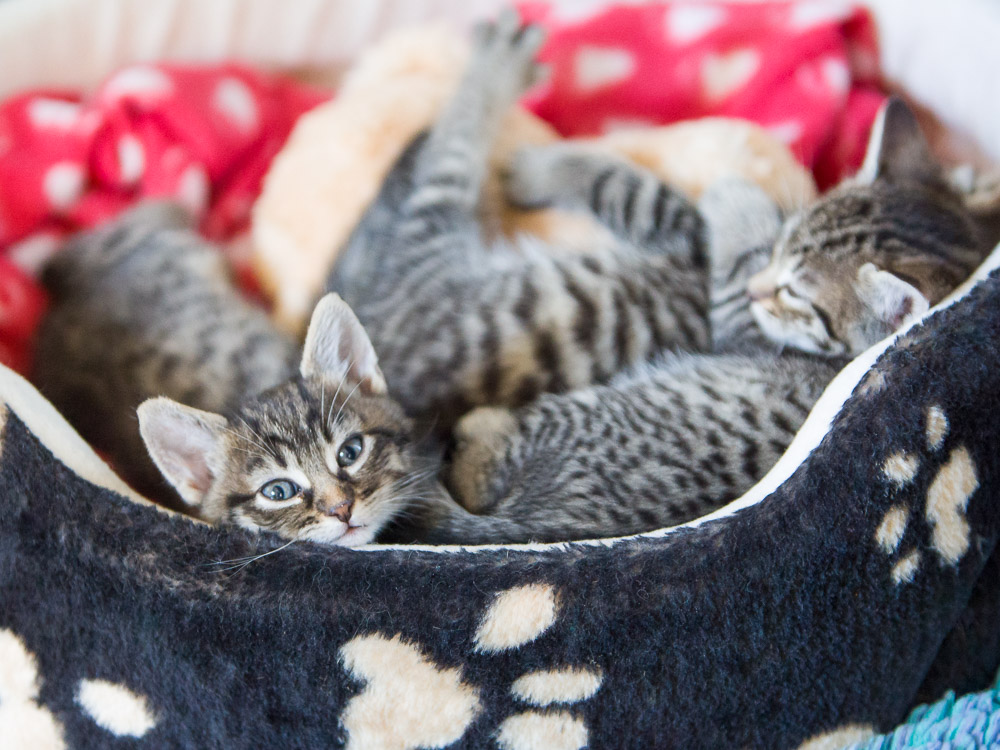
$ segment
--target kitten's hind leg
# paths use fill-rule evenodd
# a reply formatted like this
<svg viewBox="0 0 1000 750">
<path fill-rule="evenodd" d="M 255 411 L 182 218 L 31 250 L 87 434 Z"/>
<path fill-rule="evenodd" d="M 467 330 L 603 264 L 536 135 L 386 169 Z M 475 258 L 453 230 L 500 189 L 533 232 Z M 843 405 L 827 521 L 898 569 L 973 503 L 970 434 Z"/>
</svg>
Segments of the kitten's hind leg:
<svg viewBox="0 0 1000 750">
<path fill-rule="evenodd" d="M 700 214 L 688 200 L 653 174 L 624 159 L 578 144 L 565 143 L 520 149 L 507 169 L 505 185 L 507 198 L 513 205 L 525 208 L 539 208 L 551 205 L 588 210 L 614 233 L 637 247 L 681 255 L 689 254 L 693 262 L 700 267 L 704 264 L 704 228 Z"/>
<path fill-rule="evenodd" d="M 525 90 L 537 80 L 539 73 L 534 57 L 544 38 L 541 28 L 533 25 L 522 26 L 516 13 L 511 10 L 502 12 L 497 21 L 477 26 L 470 62 L 454 96 L 431 131 L 418 159 L 414 182 L 415 188 L 403 210 L 416 220 L 413 225 L 426 232 L 428 217 L 436 225 L 449 214 L 460 213 L 464 219 L 473 220 L 487 163 L 487 158 L 503 116 Z"/>
</svg>

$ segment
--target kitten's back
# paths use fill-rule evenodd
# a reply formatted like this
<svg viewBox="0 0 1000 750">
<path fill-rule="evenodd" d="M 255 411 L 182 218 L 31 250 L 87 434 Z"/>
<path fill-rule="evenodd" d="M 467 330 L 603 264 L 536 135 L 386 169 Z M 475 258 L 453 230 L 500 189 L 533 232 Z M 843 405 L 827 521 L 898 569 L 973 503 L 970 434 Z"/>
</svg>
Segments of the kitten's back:
<svg viewBox="0 0 1000 750">
<path fill-rule="evenodd" d="M 275 385 L 288 377 L 295 364 L 295 344 L 274 329 L 264 312 L 243 299 L 233 285 L 220 253 L 196 234 L 183 210 L 171 204 L 155 203 L 140 206 L 99 229 L 76 236 L 51 262 L 42 277 L 53 301 L 39 332 L 33 379 L 43 393 L 97 449 L 109 455 L 139 490 L 163 495 L 164 484 L 150 462 L 138 434 L 135 407 L 148 396 L 165 395 L 198 408 L 220 411 L 231 407 L 242 395 Z"/>
</svg>

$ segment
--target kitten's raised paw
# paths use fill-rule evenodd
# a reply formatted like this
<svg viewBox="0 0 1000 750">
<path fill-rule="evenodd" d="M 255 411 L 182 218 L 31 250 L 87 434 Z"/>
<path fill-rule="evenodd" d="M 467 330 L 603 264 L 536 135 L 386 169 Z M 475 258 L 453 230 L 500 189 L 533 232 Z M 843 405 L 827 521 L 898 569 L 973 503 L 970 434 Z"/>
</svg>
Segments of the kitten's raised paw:
<svg viewBox="0 0 1000 750">
<path fill-rule="evenodd" d="M 535 57 L 545 38 L 545 32 L 539 25 L 522 24 L 516 11 L 508 9 L 501 12 L 497 19 L 479 24 L 474 32 L 474 64 L 497 94 L 512 104 L 523 92 L 540 81 L 545 76 L 545 68 L 536 63 Z"/>
</svg>

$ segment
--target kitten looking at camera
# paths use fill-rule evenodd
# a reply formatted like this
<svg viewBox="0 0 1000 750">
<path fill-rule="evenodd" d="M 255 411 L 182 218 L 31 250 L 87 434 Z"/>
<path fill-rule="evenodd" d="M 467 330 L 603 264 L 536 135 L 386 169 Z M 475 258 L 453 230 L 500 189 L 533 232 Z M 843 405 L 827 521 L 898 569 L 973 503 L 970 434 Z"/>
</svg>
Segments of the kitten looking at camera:
<svg viewBox="0 0 1000 750">
<path fill-rule="evenodd" d="M 355 546 L 370 541 L 399 513 L 424 492 L 436 465 L 425 453 L 402 409 L 388 395 L 369 340 L 351 310 L 334 294 L 322 299 L 314 312 L 298 368 L 298 347 L 274 328 L 264 312 L 240 296 L 218 251 L 194 232 L 191 217 L 172 203 L 147 203 L 99 229 L 79 235 L 51 263 L 44 276 L 53 304 L 40 330 L 34 379 L 41 390 L 93 446 L 107 455 L 131 485 L 167 505 L 197 513 L 206 520 L 275 531 L 286 538 Z"/>
</svg>

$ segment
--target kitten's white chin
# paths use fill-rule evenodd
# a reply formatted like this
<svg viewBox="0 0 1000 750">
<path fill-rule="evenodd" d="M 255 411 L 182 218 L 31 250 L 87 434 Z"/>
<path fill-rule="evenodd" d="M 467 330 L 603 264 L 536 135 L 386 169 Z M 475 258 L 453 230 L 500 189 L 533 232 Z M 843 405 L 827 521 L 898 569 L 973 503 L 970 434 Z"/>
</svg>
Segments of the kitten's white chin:
<svg viewBox="0 0 1000 750">
<path fill-rule="evenodd" d="M 362 546 L 371 542 L 375 536 L 375 531 L 369 526 L 351 526 L 331 519 L 327 522 L 309 528 L 300 534 L 298 538 L 324 544 L 352 547 Z"/>
</svg>

